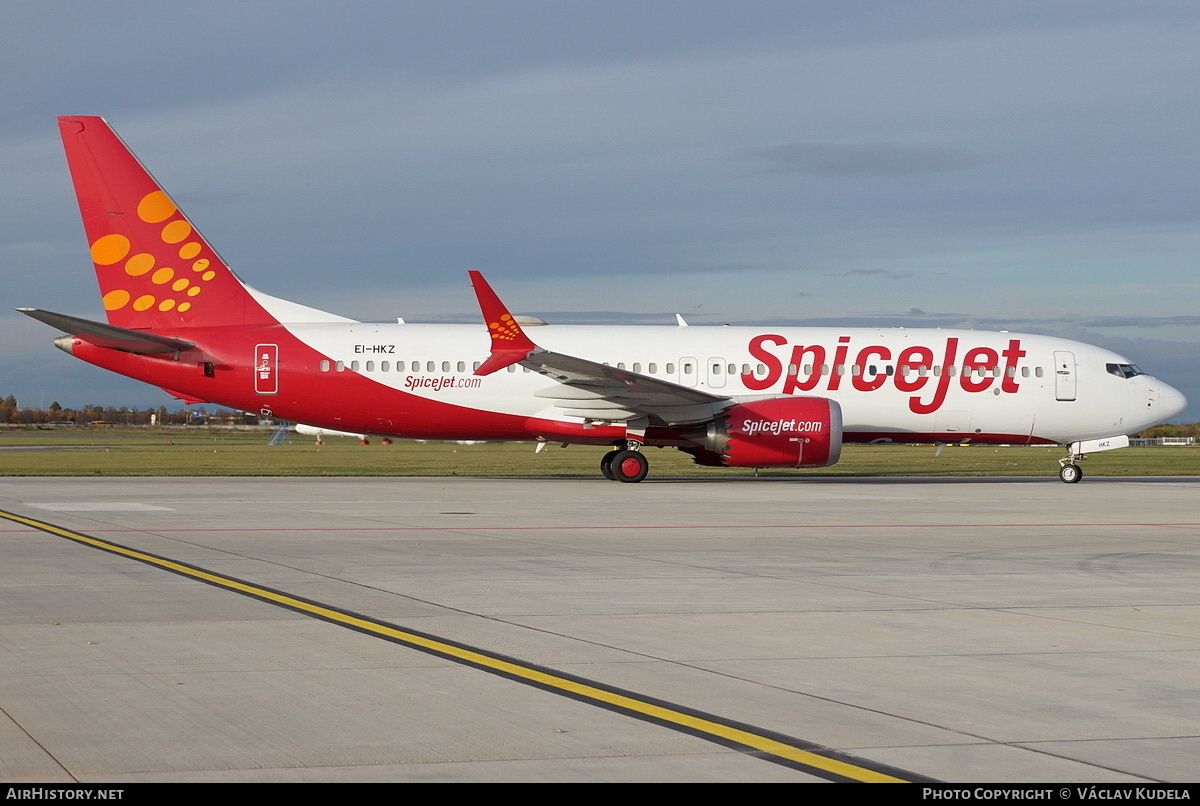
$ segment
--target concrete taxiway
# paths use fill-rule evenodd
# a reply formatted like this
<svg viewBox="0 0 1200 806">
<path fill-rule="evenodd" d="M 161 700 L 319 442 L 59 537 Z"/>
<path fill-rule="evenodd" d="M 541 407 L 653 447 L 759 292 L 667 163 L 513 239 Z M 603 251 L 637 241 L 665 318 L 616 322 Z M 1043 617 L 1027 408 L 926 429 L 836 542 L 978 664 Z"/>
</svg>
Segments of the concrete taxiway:
<svg viewBox="0 0 1200 806">
<path fill-rule="evenodd" d="M 1200 755 L 1200 479 L 1087 479 L 1075 486 L 1047 479 L 805 480 L 653 479 L 637 486 L 587 479 L 40 479 L 0 478 L 0 539 L 0 779 L 9 782 L 266 781 L 811 781 L 879 773 L 955 782 L 1195 782 Z M 837 758 L 849 764 L 834 776 L 808 765 L 813 758 Z M 156 559 L 158 565 L 75 539 L 81 535 Z M 761 736 L 785 749 L 746 752 L 745 736 Z M 421 650 L 395 637 L 404 630 L 434 644 Z M 223 586 L 228 577 L 270 596 Z"/>
</svg>

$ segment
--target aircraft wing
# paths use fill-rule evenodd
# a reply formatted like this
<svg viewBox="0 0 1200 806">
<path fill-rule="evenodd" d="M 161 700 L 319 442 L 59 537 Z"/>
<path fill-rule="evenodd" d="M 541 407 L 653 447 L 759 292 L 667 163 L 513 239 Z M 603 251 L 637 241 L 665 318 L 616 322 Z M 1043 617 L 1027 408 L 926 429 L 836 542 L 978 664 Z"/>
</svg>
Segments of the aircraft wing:
<svg viewBox="0 0 1200 806">
<path fill-rule="evenodd" d="M 176 352 L 194 348 L 196 343 L 124 328 L 71 316 L 32 308 L 18 308 L 16 310 L 97 346 L 139 354 L 152 354 Z"/>
<path fill-rule="evenodd" d="M 650 424 L 668 426 L 704 423 L 735 402 L 730 398 L 589 360 L 545 350 L 530 340 L 479 272 L 471 271 L 470 275 L 491 337 L 491 356 L 474 374 L 489 375 L 515 363 L 555 380 L 559 384 L 534 393 L 537 397 L 549 400 L 566 414 L 592 421 L 625 422 L 647 418 Z"/>
</svg>

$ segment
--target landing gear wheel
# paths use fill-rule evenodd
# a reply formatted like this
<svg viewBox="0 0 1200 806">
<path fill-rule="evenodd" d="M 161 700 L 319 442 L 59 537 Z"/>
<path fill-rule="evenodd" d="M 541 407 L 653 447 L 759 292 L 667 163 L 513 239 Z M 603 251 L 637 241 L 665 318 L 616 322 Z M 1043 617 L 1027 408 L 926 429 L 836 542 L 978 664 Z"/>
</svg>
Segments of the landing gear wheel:
<svg viewBox="0 0 1200 806">
<path fill-rule="evenodd" d="M 1083 476 L 1082 470 L 1078 465 L 1072 464 L 1066 464 L 1061 467 L 1059 472 L 1060 480 L 1065 483 L 1076 483 L 1080 481 Z"/>
<path fill-rule="evenodd" d="M 616 457 L 617 451 L 610 451 L 602 455 L 600 462 L 600 469 L 604 478 L 608 480 L 616 480 L 612 467 L 613 459 Z"/>
<path fill-rule="evenodd" d="M 614 456 L 610 463 L 609 467 L 615 479 L 625 483 L 634 483 L 639 482 L 645 478 L 648 472 L 649 464 L 645 456 L 637 451 L 623 450 L 610 455 Z"/>
</svg>

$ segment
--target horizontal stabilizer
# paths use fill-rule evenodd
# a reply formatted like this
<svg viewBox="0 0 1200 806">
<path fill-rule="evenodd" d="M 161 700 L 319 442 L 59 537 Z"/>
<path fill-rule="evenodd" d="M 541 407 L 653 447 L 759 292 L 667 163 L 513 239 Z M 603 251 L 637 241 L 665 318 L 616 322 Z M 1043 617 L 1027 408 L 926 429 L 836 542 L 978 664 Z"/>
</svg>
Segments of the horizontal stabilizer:
<svg viewBox="0 0 1200 806">
<path fill-rule="evenodd" d="M 17 308 L 18 311 L 99 347 L 140 354 L 152 354 L 176 352 L 194 348 L 196 343 L 110 325 L 67 315 L 31 308 Z"/>
</svg>

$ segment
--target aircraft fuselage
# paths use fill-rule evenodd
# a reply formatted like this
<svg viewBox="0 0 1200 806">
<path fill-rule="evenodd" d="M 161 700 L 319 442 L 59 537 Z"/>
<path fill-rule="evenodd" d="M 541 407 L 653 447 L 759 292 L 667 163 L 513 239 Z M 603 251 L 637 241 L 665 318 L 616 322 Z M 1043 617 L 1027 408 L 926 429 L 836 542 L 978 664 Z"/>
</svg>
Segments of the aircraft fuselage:
<svg viewBox="0 0 1200 806">
<path fill-rule="evenodd" d="M 544 348 L 737 399 L 784 395 L 825 396 L 841 404 L 845 442 L 896 441 L 1028 444 L 1064 443 L 1138 431 L 1170 415 L 1181 395 L 1150 375 L 1117 373 L 1111 367 L 1132 367 L 1126 358 L 1093 345 L 1038 335 L 933 329 L 550 326 L 531 329 Z M 72 351 L 77 357 L 193 399 L 340 430 L 425 439 L 544 439 L 606 444 L 624 430 L 570 417 L 539 393 L 554 382 L 516 364 L 485 378 L 472 374 L 486 356 L 486 337 L 480 325 L 323 323 L 182 329 L 158 334 L 196 341 L 199 348 L 174 355 L 145 356 L 93 347 L 76 339 Z M 671 445 L 678 430 L 663 426 L 655 430 Z"/>
</svg>

